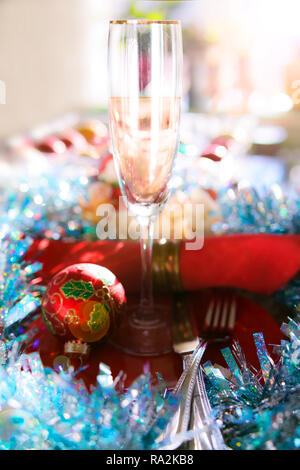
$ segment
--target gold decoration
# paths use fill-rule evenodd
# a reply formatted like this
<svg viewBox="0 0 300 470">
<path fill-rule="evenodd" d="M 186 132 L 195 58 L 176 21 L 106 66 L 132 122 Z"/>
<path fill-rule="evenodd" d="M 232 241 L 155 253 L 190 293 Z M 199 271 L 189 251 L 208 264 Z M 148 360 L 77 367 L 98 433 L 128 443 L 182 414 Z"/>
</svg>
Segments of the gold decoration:
<svg viewBox="0 0 300 470">
<path fill-rule="evenodd" d="M 179 262 L 180 248 L 180 242 L 169 241 L 163 244 L 155 243 L 153 247 L 152 266 L 154 287 L 158 290 L 163 292 L 168 291 L 179 292 L 183 292 L 183 289 L 180 276 Z"/>
<path fill-rule="evenodd" d="M 65 317 L 66 322 L 70 325 L 79 325 L 80 323 L 80 318 L 77 313 L 75 309 L 69 309 Z"/>
</svg>

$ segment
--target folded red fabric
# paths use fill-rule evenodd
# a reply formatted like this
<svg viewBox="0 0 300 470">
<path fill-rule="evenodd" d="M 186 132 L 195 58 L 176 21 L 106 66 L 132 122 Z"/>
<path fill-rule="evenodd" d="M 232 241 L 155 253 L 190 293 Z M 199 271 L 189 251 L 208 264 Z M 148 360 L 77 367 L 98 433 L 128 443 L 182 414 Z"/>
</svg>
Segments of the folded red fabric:
<svg viewBox="0 0 300 470">
<path fill-rule="evenodd" d="M 185 250 L 185 243 L 181 247 L 180 270 L 184 289 L 193 290 L 204 287 L 222 286 L 239 288 L 255 292 L 269 294 L 276 291 L 296 275 L 300 268 L 300 235 L 247 234 L 235 234 L 205 239 L 204 248 L 198 252 Z"/>
<path fill-rule="evenodd" d="M 269 294 L 277 290 L 294 277 L 300 268 L 300 235 L 248 234 L 234 234 L 222 236 L 206 238 L 203 248 L 195 251 L 186 249 L 186 243 L 182 242 L 180 250 L 180 272 L 182 284 L 185 290 L 196 290 L 208 287 L 235 287 L 255 292 Z M 41 275 L 43 282 L 47 283 L 53 275 L 62 269 L 72 264 L 79 263 L 94 263 L 102 265 L 111 270 L 123 284 L 128 293 L 135 293 L 139 291 L 141 266 L 139 244 L 134 242 L 122 241 L 68 242 L 69 241 L 35 240 L 26 258 L 34 258 L 43 263 L 43 269 Z"/>
</svg>

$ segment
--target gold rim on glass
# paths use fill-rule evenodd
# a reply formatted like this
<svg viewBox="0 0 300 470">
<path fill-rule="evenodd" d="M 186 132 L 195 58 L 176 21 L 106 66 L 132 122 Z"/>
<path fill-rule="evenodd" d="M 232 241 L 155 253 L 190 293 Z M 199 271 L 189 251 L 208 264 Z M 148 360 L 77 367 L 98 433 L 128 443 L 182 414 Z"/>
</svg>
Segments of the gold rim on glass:
<svg viewBox="0 0 300 470">
<path fill-rule="evenodd" d="M 126 20 L 110 20 L 110 24 L 175 24 L 179 25 L 181 21 L 177 20 L 157 20 L 137 19 L 128 19 Z"/>
</svg>

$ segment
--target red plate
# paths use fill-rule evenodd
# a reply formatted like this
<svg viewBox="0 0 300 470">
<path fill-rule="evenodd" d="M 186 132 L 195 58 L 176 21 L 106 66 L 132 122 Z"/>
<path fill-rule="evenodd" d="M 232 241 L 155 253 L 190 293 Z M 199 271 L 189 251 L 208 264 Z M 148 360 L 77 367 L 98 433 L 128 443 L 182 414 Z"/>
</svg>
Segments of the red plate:
<svg viewBox="0 0 300 470">
<path fill-rule="evenodd" d="M 85 370 L 79 372 L 77 376 L 82 378 L 87 386 L 95 384 L 100 361 L 110 366 L 115 377 L 122 369 L 127 375 L 127 386 L 138 376 L 145 371 L 160 372 L 170 387 L 174 386 L 182 370 L 181 357 L 175 353 L 149 358 L 137 357 L 124 354 L 107 343 L 92 344 L 90 358 L 83 364 L 78 361 L 71 361 L 75 368 L 85 365 Z M 252 335 L 257 332 L 263 332 L 266 344 L 271 355 L 273 347 L 268 345 L 279 344 L 283 336 L 277 323 L 267 311 L 246 298 L 239 296 L 237 300 L 237 317 L 234 332 L 232 339 L 238 339 L 246 355 L 248 363 L 259 369 L 259 365 Z M 33 326 L 38 326 L 39 332 L 31 342 L 31 346 L 26 348 L 26 352 L 39 351 L 43 364 L 49 367 L 53 367 L 53 361 L 60 355 L 64 355 L 64 343 L 48 331 L 41 318 L 33 322 Z M 195 318 L 200 331 L 210 297 L 212 292 L 203 291 L 188 295 L 189 311 Z M 204 361 L 208 360 L 226 366 L 223 358 L 220 349 L 231 344 L 230 343 L 214 344 L 209 345 L 204 357 Z M 164 298 L 165 308 L 170 308 L 170 299 Z"/>
</svg>

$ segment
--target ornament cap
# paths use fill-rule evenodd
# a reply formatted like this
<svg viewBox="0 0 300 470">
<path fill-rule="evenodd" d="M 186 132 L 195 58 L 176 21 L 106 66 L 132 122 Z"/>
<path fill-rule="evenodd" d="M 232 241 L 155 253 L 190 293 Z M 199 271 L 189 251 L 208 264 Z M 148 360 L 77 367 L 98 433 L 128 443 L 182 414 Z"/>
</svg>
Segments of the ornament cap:
<svg viewBox="0 0 300 470">
<path fill-rule="evenodd" d="M 86 343 L 83 342 L 79 340 L 80 341 L 72 340 L 74 341 L 69 341 L 65 343 L 64 348 L 64 353 L 67 354 L 84 356 L 88 356 L 90 352 L 90 346 Z"/>
</svg>

